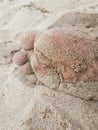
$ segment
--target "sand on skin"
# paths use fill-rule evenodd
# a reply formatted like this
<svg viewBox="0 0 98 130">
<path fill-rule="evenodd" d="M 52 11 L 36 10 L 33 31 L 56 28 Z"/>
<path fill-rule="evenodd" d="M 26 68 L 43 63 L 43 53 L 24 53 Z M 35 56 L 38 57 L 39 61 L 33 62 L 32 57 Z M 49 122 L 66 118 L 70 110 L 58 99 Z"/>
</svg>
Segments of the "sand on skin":
<svg viewBox="0 0 98 130">
<path fill-rule="evenodd" d="M 0 129 L 25 130 L 29 130 L 33 129 L 37 130 L 39 128 L 44 129 L 38 124 L 42 124 L 43 127 L 47 126 L 44 130 L 50 130 L 49 128 L 53 129 L 54 127 L 62 130 L 68 129 L 77 130 L 81 128 L 81 130 L 98 130 L 98 109 L 97 111 L 98 101 L 92 102 L 86 101 L 63 93 L 62 91 L 57 93 L 46 87 L 40 86 L 35 87 L 35 85 L 29 85 L 29 88 L 25 81 L 25 80 L 17 70 L 16 66 L 12 64 L 12 58 L 15 52 L 16 52 L 20 49 L 19 38 L 22 33 L 27 31 L 36 30 L 43 30 L 54 27 L 60 27 L 67 28 L 65 27 L 71 28 L 80 29 L 86 33 L 89 33 L 93 39 L 98 40 L 97 36 L 98 30 L 98 22 L 97 18 L 98 12 L 98 0 L 94 1 L 90 0 L 85 1 L 83 0 L 78 1 L 76 0 L 71 0 L 59 2 L 59 0 L 54 1 L 52 0 L 46 0 L 48 1 L 42 0 L 38 1 L 30 0 L 25 1 L 23 0 L 15 0 L 11 1 L 5 0 L 0 2 L 0 59 L 1 57 L 0 64 L 0 105 Z M 62 123 L 57 125 L 57 123 L 50 125 L 49 124 L 50 121 L 56 122 L 56 119 Z M 90 20 L 93 16 L 94 21 Z M 66 23 L 64 20 L 67 16 Z M 77 22 L 75 22 L 76 16 L 77 18 Z M 46 120 L 46 124 L 44 123 Z"/>
</svg>

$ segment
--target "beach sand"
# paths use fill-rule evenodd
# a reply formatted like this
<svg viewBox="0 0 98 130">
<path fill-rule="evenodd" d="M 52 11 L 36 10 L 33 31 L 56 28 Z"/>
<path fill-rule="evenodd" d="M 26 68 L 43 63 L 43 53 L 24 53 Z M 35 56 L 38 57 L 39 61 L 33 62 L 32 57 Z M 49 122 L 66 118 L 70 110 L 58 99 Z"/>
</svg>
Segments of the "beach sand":
<svg viewBox="0 0 98 130">
<path fill-rule="evenodd" d="M 57 91 L 47 87 L 39 82 L 36 82 L 36 76 L 33 83 L 29 83 L 26 77 L 22 75 L 18 70 L 16 65 L 13 63 L 12 58 L 15 53 L 21 49 L 19 40 L 21 35 L 25 32 L 32 31 L 43 31 L 47 29 L 55 28 L 72 29 L 78 30 L 86 34 L 89 38 L 98 43 L 98 0 L 53 0 L 0 0 L 0 130 L 98 130 L 98 81 L 93 85 L 90 83 L 81 89 L 81 86 L 76 89 L 70 84 L 67 93 L 67 89 L 61 88 Z M 88 100 L 88 96 L 92 95 L 93 101 Z M 73 91 L 73 95 L 69 93 Z M 75 96 L 77 92 L 79 96 Z"/>
</svg>

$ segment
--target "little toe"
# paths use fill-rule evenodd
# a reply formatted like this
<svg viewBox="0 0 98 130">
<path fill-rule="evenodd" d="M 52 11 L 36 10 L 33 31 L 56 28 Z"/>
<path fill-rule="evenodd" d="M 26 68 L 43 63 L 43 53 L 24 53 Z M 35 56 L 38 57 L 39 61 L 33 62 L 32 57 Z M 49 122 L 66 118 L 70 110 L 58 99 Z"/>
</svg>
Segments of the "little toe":
<svg viewBox="0 0 98 130">
<path fill-rule="evenodd" d="M 33 70 L 29 62 L 26 62 L 24 65 L 20 66 L 19 67 L 20 72 L 24 75 L 31 75 L 33 72 Z"/>
<path fill-rule="evenodd" d="M 34 48 L 34 41 L 36 36 L 36 32 L 30 32 L 32 31 L 28 32 L 27 32 L 22 35 L 20 41 L 21 47 L 26 50 L 30 50 Z"/>
<path fill-rule="evenodd" d="M 14 55 L 13 60 L 16 65 L 21 66 L 25 64 L 28 60 L 28 58 L 26 54 L 24 52 L 20 51 L 18 52 Z"/>
</svg>

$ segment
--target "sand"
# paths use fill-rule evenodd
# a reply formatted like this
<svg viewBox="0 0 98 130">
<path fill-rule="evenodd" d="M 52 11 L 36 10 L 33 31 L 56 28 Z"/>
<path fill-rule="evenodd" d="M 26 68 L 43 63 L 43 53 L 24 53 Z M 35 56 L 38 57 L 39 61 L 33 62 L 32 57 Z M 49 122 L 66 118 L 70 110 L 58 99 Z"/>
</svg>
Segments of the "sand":
<svg viewBox="0 0 98 130">
<path fill-rule="evenodd" d="M 21 35 L 24 32 L 35 30 L 36 31 L 43 31 L 47 29 L 58 27 L 66 29 L 70 29 L 73 28 L 77 30 L 80 30 L 87 35 L 94 41 L 98 42 L 98 0 L 54 0 L 0 0 L 0 130 L 98 130 L 98 81 L 94 86 L 91 84 L 87 85 L 86 91 L 85 88 L 81 89 L 81 87 L 74 90 L 72 85 L 69 85 L 66 94 L 66 89 L 61 88 L 57 91 L 51 89 L 39 82 L 37 82 L 36 77 L 33 76 L 34 80 L 30 84 L 28 81 L 28 77 L 21 75 L 16 66 L 12 61 L 13 56 L 20 48 L 19 40 Z M 88 94 L 93 95 L 95 101 L 88 101 Z M 78 94 L 78 96 L 75 96 L 76 91 Z M 70 94 L 71 91 L 74 94 Z"/>
</svg>

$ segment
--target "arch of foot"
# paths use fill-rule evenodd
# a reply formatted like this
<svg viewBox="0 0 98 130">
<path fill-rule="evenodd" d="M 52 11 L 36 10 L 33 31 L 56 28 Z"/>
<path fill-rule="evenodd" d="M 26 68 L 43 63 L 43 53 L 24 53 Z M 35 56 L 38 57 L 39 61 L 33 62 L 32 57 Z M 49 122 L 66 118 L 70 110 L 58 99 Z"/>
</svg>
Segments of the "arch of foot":
<svg viewBox="0 0 98 130">
<path fill-rule="evenodd" d="M 82 33 L 74 32 L 65 32 L 64 30 L 58 29 L 51 29 L 53 30 L 44 31 L 40 36 L 35 42 L 34 50 L 34 54 L 31 58 L 31 60 L 32 66 L 39 80 L 44 84 L 48 86 L 53 88 L 57 88 L 60 84 L 62 82 L 71 82 L 86 81 L 84 82 L 93 81 L 98 81 L 98 45 L 85 37 Z"/>
</svg>

